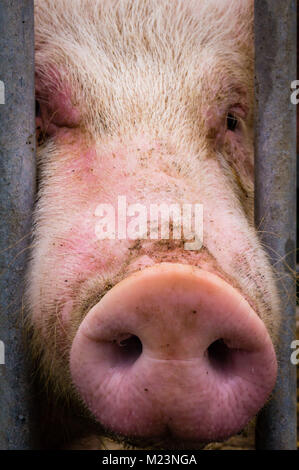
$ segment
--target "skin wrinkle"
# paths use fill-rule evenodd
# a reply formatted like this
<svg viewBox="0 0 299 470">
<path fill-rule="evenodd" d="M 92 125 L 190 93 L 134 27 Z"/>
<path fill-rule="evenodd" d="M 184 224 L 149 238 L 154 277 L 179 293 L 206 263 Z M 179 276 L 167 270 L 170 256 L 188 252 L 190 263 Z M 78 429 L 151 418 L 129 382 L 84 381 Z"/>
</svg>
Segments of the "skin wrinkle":
<svg viewBox="0 0 299 470">
<path fill-rule="evenodd" d="M 78 312 L 76 312 L 76 325 L 79 326 L 84 318 L 94 305 L 99 302 L 102 297 L 107 293 L 107 288 L 102 288 L 99 284 L 97 279 L 92 283 L 98 286 L 95 294 L 95 287 L 93 286 L 89 289 L 92 292 L 89 294 L 83 283 L 81 293 L 78 294 L 77 285 L 75 288 L 73 295 L 78 297 L 78 304 L 84 305 L 84 307 L 80 312 L 78 317 Z M 217 275 L 230 284 L 244 297 L 256 313 L 260 316 L 258 308 L 253 299 L 244 293 L 238 283 L 238 279 L 232 279 L 217 266 L 217 271 L 213 270 Z M 114 277 L 104 281 L 109 286 L 109 290 L 113 287 L 123 278 L 123 274 L 126 270 L 127 266 L 135 259 L 133 258 L 127 260 L 127 262 L 118 274 L 117 273 Z M 204 252 L 209 256 L 213 258 L 206 247 L 202 246 L 201 253 Z M 139 268 L 130 273 L 130 275 L 141 270 L 143 268 Z M 135 244 L 139 242 L 140 244 L 144 241 L 142 240 L 132 242 Z M 140 255 L 140 251 L 135 256 L 136 260 Z M 266 308 L 271 309 L 270 305 L 265 305 Z M 89 284 L 91 281 L 90 279 L 85 283 Z M 74 333 L 78 330 L 75 327 Z M 155 243 L 159 246 L 159 241 Z M 200 267 L 200 263 L 196 266 Z"/>
</svg>

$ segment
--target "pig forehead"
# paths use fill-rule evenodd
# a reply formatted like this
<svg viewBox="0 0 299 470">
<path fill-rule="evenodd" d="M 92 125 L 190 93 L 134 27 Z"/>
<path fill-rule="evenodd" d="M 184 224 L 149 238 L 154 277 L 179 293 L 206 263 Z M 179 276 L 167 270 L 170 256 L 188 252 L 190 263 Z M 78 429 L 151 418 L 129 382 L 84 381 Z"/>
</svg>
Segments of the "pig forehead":
<svg viewBox="0 0 299 470">
<path fill-rule="evenodd" d="M 204 48 L 209 48 L 210 54 L 216 49 L 224 55 L 230 49 L 231 60 L 238 49 L 242 49 L 242 56 L 247 48 L 251 49 L 248 39 L 248 34 L 252 33 L 253 13 L 253 0 L 108 0 L 75 0 L 68 2 L 56 0 L 54 8 L 52 0 L 35 0 L 37 60 L 41 64 L 53 58 L 56 64 L 64 60 L 63 55 L 79 56 L 79 64 L 87 66 L 90 62 L 94 67 L 97 61 L 114 73 L 118 71 L 117 62 L 122 66 L 122 57 L 137 61 L 136 50 L 144 58 L 154 57 L 163 59 L 167 62 L 177 61 L 183 52 L 190 56 Z M 85 61 L 84 56 L 89 56 L 91 50 L 94 60 Z"/>
<path fill-rule="evenodd" d="M 103 130 L 114 122 L 116 129 L 131 116 L 134 120 L 146 115 L 147 123 L 155 113 L 170 120 L 170 112 L 181 120 L 186 118 L 185 108 L 191 121 L 197 118 L 197 110 L 201 104 L 228 98 L 234 90 L 251 90 L 253 40 L 249 40 L 252 26 L 252 18 L 249 8 L 251 1 L 211 0 L 116 0 L 89 0 L 55 1 L 55 9 L 51 0 L 36 0 L 36 68 L 39 79 L 47 90 L 65 89 L 65 82 L 75 104 L 85 113 L 84 120 Z M 174 109 L 180 103 L 179 111 Z"/>
</svg>

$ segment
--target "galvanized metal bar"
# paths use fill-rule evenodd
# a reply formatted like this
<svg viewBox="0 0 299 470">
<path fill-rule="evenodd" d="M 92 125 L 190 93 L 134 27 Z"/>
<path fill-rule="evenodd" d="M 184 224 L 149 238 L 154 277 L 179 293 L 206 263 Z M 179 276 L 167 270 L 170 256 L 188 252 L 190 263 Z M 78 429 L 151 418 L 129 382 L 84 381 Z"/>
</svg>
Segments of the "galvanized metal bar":
<svg viewBox="0 0 299 470">
<path fill-rule="evenodd" d="M 0 5 L 0 166 L 0 339 L 1 343 L 0 372 L 0 449 L 27 449 L 33 446 L 31 422 L 32 418 L 30 402 L 31 393 L 27 375 L 27 367 L 23 345 L 22 318 L 22 300 L 24 288 L 24 275 L 31 229 L 31 216 L 35 191 L 35 125 L 34 112 L 35 108 L 34 87 L 34 47 L 33 0 L 1 0 Z"/>
<path fill-rule="evenodd" d="M 256 429 L 256 449 L 296 449 L 296 366 L 291 363 L 291 343 L 295 338 L 295 276 L 296 223 L 296 107 L 290 102 L 291 82 L 296 79 L 296 0 L 286 0 L 282 2 L 275 0 L 255 0 L 256 105 L 255 166 L 256 187 L 255 202 L 255 213 L 256 225 L 261 232 L 261 237 L 277 275 L 277 281 L 280 294 L 283 319 L 278 346 L 278 356 L 279 370 L 277 382 L 272 399 L 258 417 Z"/>
</svg>

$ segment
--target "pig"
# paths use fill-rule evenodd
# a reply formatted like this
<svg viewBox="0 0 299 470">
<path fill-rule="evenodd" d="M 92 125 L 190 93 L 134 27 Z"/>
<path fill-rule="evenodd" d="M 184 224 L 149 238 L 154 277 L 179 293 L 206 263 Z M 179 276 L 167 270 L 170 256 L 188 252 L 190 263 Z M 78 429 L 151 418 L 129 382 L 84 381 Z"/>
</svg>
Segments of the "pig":
<svg viewBox="0 0 299 470">
<path fill-rule="evenodd" d="M 44 412 L 51 409 L 51 422 L 57 418 L 68 436 L 54 446 L 72 448 L 79 438 L 81 448 L 100 448 L 105 436 L 126 446 L 169 449 L 198 448 L 215 441 L 222 441 L 242 430 L 271 397 L 277 374 L 276 348 L 281 315 L 275 277 L 254 225 L 254 156 L 253 115 L 254 79 L 253 0 L 35 0 L 37 133 L 38 147 L 39 189 L 34 218 L 34 238 L 27 278 L 26 308 L 32 358 L 37 365 L 38 383 L 46 397 Z M 151 207 L 201 205 L 203 209 L 202 242 L 197 249 L 186 249 L 187 236 L 176 237 L 178 220 L 170 213 L 168 238 L 140 232 L 127 236 L 140 207 L 145 208 L 146 226 L 149 232 Z M 98 236 L 104 219 L 110 226 L 110 237 Z M 119 203 L 120 199 L 127 204 L 125 218 Z M 158 219 L 158 232 L 164 223 Z"/>
</svg>

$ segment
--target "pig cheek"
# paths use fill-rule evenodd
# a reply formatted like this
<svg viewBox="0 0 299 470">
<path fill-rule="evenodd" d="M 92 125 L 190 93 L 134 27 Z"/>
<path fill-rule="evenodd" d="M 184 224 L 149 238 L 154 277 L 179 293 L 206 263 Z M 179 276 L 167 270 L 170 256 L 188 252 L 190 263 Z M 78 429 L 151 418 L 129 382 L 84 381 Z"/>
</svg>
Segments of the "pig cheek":
<svg viewBox="0 0 299 470">
<path fill-rule="evenodd" d="M 59 238 L 53 244 L 48 256 L 49 259 L 54 259 L 54 264 L 57 268 L 55 272 L 55 281 L 58 289 L 62 289 L 62 295 L 66 297 L 76 296 L 81 283 L 98 275 L 104 277 L 106 273 L 117 272 L 124 266 L 129 254 L 129 242 L 116 240 L 98 240 L 95 233 L 96 217 L 89 216 L 85 214 L 86 220 L 80 215 L 75 218 L 73 222 L 74 226 L 69 230 L 63 233 L 59 234 Z"/>
<path fill-rule="evenodd" d="M 47 190 L 48 205 L 56 207 L 58 215 L 53 222 L 55 228 L 55 238 L 51 240 L 46 259 L 55 260 L 54 265 L 59 269 L 55 269 L 55 284 L 64 284 L 63 294 L 69 293 L 72 286 L 95 274 L 104 273 L 124 260 L 127 249 L 126 243 L 121 244 L 116 240 L 98 240 L 95 231 L 98 219 L 95 215 L 95 209 L 100 202 L 107 202 L 107 196 L 101 190 L 101 184 L 105 177 L 100 168 L 96 150 L 93 146 L 83 150 L 82 136 L 67 132 L 61 132 L 56 138 L 56 146 L 62 150 L 55 163 L 55 174 L 52 178 L 54 184 L 49 184 Z M 63 196 L 60 188 L 54 183 L 58 180 L 65 182 Z M 63 231 L 59 228 L 65 223 L 71 228 Z"/>
<path fill-rule="evenodd" d="M 105 176 L 100 166 L 95 146 L 86 141 L 86 136 L 79 130 L 59 129 L 53 140 L 55 151 L 51 156 L 48 164 L 47 173 L 51 176 L 47 181 L 46 192 L 45 196 L 47 199 L 46 204 L 50 207 L 55 207 L 57 215 L 65 220 L 66 211 L 69 218 L 69 225 L 74 225 L 73 218 L 80 213 L 80 226 L 84 225 L 89 216 L 90 206 L 94 203 L 95 206 L 101 202 L 99 199 Z M 41 155 L 41 163 L 45 157 L 46 165 L 47 163 L 46 156 Z M 56 228 L 59 230 L 60 223 L 56 222 Z"/>
<path fill-rule="evenodd" d="M 47 258 L 52 260 L 51 265 L 47 264 L 45 268 L 46 285 L 41 285 L 40 300 L 40 313 L 37 313 L 36 320 L 44 325 L 43 317 L 46 319 L 48 312 L 43 309 L 46 304 L 56 316 L 59 324 L 59 334 L 62 338 L 67 339 L 70 331 L 73 309 L 76 307 L 82 284 L 100 274 L 101 278 L 108 272 L 119 269 L 119 259 L 114 253 L 119 254 L 119 258 L 124 254 L 116 251 L 114 246 L 114 252 L 104 242 L 101 248 L 88 242 L 76 244 L 76 240 L 68 240 L 67 242 L 59 244 L 59 248 L 48 253 Z M 45 337 L 48 330 L 44 329 Z M 71 237 L 73 235 L 69 234 L 65 236 Z M 85 233 L 82 237 L 87 236 Z"/>
<path fill-rule="evenodd" d="M 63 260 L 63 266 L 64 270 L 70 272 L 77 280 L 80 275 L 83 279 L 93 274 L 102 273 L 121 263 L 127 253 L 128 249 L 127 243 L 122 243 L 116 240 L 97 240 L 94 231 L 93 223 L 85 229 L 77 233 L 75 237 L 73 231 L 63 235 L 66 237 L 73 237 L 64 242 L 61 252 L 62 256 L 57 255 L 57 259 Z"/>
<path fill-rule="evenodd" d="M 61 311 L 61 316 L 60 314 L 61 321 L 62 333 L 63 333 L 65 337 L 67 337 L 69 329 L 70 324 L 71 314 L 73 307 L 74 303 L 73 300 L 70 300 L 66 301 Z"/>
<path fill-rule="evenodd" d="M 242 143 L 241 136 L 236 133 L 229 132 L 230 136 L 226 136 L 224 148 L 227 155 L 228 162 L 234 169 L 239 176 L 239 180 L 241 181 L 244 188 L 249 193 L 253 191 L 254 174 L 253 151 Z"/>
</svg>

